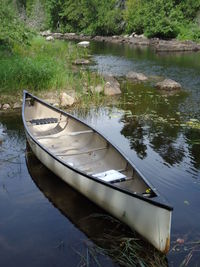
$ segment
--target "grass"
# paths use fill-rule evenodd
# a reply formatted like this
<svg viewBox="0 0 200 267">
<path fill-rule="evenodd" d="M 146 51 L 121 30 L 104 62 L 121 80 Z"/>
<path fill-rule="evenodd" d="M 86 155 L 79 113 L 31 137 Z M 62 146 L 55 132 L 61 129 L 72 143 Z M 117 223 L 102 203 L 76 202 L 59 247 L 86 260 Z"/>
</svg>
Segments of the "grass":
<svg viewBox="0 0 200 267">
<path fill-rule="evenodd" d="M 21 98 L 23 88 L 39 96 L 42 92 L 55 91 L 58 93 L 61 91 L 67 91 L 74 90 L 80 101 L 77 102 L 88 104 L 88 102 L 93 103 L 101 103 L 101 96 L 98 94 L 91 94 L 90 90 L 90 86 L 95 86 L 99 84 L 103 84 L 103 79 L 96 74 L 91 73 L 85 69 L 73 65 L 74 61 L 79 58 L 84 58 L 88 57 L 88 50 L 78 47 L 74 44 L 64 41 L 56 40 L 53 42 L 47 42 L 43 37 L 36 37 L 31 41 L 30 45 L 25 47 L 15 46 L 12 52 L 0 47 L 0 102 L 10 101 L 13 102 L 13 95 L 16 98 Z"/>
<path fill-rule="evenodd" d="M 133 267 L 168 267 L 167 263 L 166 256 L 161 253 L 154 248 L 148 243 L 142 239 L 139 235 L 133 232 L 119 221 L 111 216 L 104 214 L 94 214 L 84 219 L 86 222 L 90 220 L 98 220 L 98 224 L 101 225 L 100 221 L 104 227 L 102 231 L 95 237 L 91 240 L 95 243 L 89 242 L 84 242 L 86 246 L 86 250 L 81 252 L 77 251 L 76 252 L 80 257 L 80 266 L 93 266 L 92 263 L 96 261 L 96 266 L 102 266 L 99 260 L 103 255 L 103 257 L 107 256 L 115 262 L 120 266 Z"/>
</svg>

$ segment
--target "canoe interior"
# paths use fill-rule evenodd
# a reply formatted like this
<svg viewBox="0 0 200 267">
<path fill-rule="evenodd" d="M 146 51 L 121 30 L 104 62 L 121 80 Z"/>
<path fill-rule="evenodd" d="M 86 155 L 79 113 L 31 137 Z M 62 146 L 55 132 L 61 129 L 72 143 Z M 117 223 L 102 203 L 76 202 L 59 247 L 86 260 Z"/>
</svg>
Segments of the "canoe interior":
<svg viewBox="0 0 200 267">
<path fill-rule="evenodd" d="M 25 102 L 24 116 L 28 130 L 38 143 L 48 150 L 52 154 L 66 163 L 76 170 L 80 171 L 90 176 L 94 176 L 98 178 L 96 175 L 109 171 L 116 171 L 117 175 L 123 175 L 123 179 L 118 179 L 110 181 L 119 187 L 144 196 L 148 198 L 156 197 L 155 192 L 150 187 L 142 178 L 139 174 L 125 158 L 103 137 L 88 126 L 72 117 L 62 113 L 49 107 L 43 103 L 27 95 Z"/>
</svg>

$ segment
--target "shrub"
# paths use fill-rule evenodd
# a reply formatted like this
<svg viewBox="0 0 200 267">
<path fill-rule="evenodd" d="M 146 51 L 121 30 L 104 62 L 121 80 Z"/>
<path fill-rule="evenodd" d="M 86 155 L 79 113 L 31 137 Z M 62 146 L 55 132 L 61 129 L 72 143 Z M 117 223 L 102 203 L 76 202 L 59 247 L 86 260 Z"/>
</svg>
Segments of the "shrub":
<svg viewBox="0 0 200 267">
<path fill-rule="evenodd" d="M 19 43 L 17 44 L 22 44 L 27 43 L 30 32 L 25 26 L 23 22 L 19 19 L 14 8 L 10 3 L 8 0 L 0 0 L 0 45 L 4 45 L 8 46 L 12 48 L 14 44 Z"/>
</svg>

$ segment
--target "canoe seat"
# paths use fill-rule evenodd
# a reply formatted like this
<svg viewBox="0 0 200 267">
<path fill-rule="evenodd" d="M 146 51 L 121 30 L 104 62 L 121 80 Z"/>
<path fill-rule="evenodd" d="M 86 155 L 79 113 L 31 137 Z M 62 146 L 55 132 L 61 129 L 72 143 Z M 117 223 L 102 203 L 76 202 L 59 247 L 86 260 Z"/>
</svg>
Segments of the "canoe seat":
<svg viewBox="0 0 200 267">
<path fill-rule="evenodd" d="M 29 121 L 31 124 L 38 125 L 49 124 L 54 123 L 58 123 L 58 118 L 42 118 L 40 119 L 33 119 Z"/>
<path fill-rule="evenodd" d="M 126 176 L 123 174 L 115 170 L 109 170 L 101 173 L 93 174 L 92 176 L 101 180 L 106 181 L 104 182 L 114 183 L 124 181 L 126 180 Z"/>
</svg>

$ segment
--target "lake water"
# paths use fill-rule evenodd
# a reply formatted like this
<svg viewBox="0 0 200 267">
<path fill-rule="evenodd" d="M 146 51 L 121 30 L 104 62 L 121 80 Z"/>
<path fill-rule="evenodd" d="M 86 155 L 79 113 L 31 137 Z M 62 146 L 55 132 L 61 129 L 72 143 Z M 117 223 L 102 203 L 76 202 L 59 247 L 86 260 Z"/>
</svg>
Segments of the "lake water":
<svg viewBox="0 0 200 267">
<path fill-rule="evenodd" d="M 180 266 L 185 259 L 185 266 L 199 266 L 200 258 L 200 120 L 200 53 L 180 54 L 157 54 L 148 49 L 134 49 L 128 46 L 98 43 L 91 43 L 91 49 L 96 65 L 92 66 L 93 70 L 103 73 L 111 73 L 120 78 L 131 70 L 144 73 L 153 79 L 145 85 L 131 83 L 121 79 L 122 94 L 119 99 L 113 98 L 113 105 L 96 108 L 76 110 L 72 113 L 85 121 L 101 132 L 117 146 L 137 167 L 168 201 L 174 208 L 172 223 L 171 250 L 167 257 L 169 266 Z M 91 215 L 104 213 L 97 207 L 57 179 L 36 160 L 30 151 L 26 152 L 26 143 L 20 114 L 14 114 L 6 115 L 0 114 L 0 135 L 3 140 L 0 146 L 0 266 L 82 266 L 86 266 L 88 257 L 93 266 L 98 266 L 97 262 L 103 266 L 114 266 L 112 259 L 98 255 L 93 257 L 90 248 L 96 241 L 95 237 L 104 231 L 104 226 L 112 227 L 107 223 L 102 226 L 101 219 Z M 168 97 L 159 93 L 154 87 L 155 80 L 159 76 L 171 78 L 183 84 L 183 90 L 176 95 Z M 184 239 L 184 244 L 179 246 L 176 242 L 177 238 Z"/>
</svg>

